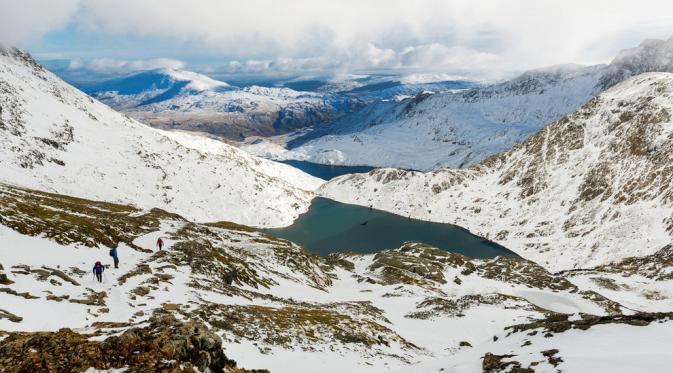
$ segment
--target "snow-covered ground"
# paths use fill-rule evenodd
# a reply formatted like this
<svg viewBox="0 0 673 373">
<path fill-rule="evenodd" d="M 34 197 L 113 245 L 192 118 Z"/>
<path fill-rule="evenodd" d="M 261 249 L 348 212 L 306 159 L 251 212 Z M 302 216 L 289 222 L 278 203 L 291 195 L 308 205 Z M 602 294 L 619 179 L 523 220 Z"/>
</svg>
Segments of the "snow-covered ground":
<svg viewBox="0 0 673 373">
<path fill-rule="evenodd" d="M 376 170 L 367 174 L 347 175 L 332 180 L 321 188 L 322 195 L 339 201 L 373 207 L 418 219 L 456 224 L 503 245 L 522 256 L 554 270 L 600 265 L 618 258 L 651 254 L 673 240 L 673 131 L 673 73 L 647 73 L 629 79 L 609 89 L 571 115 L 549 125 L 513 149 L 495 156 L 472 168 L 461 170 L 444 169 L 426 173 L 385 169 Z"/>
<path fill-rule="evenodd" d="M 8 48 L 0 50 L 0 161 L 1 166 L 0 181 L 82 197 L 135 204 L 144 208 L 160 207 L 198 221 L 227 220 L 254 226 L 286 226 L 309 207 L 313 192 L 322 182 L 289 166 L 257 158 L 239 149 L 215 140 L 188 134 L 156 130 L 116 112 L 65 83 L 38 65 L 29 56 Z"/>
<path fill-rule="evenodd" d="M 465 90 L 410 98 L 397 103 L 376 103 L 341 118 L 326 129 L 318 129 L 304 141 L 290 143 L 291 151 L 281 157 L 299 159 L 322 163 L 428 170 L 444 167 L 459 168 L 475 164 L 491 155 L 504 151 L 527 138 L 545 125 L 575 110 L 601 91 L 631 76 L 650 71 L 673 72 L 673 38 L 666 41 L 649 40 L 642 43 L 639 47 L 621 52 L 609 65 L 588 66 L 566 65 L 530 71 L 512 80 L 493 85 Z"/>
<path fill-rule="evenodd" d="M 488 352 L 501 356 L 514 355 L 503 359 L 504 362 L 517 361 L 524 367 L 531 367 L 536 372 L 581 372 L 610 373 L 619 372 L 630 373 L 641 372 L 664 373 L 669 372 L 673 360 L 668 351 L 668 342 L 673 336 L 673 323 L 669 321 L 664 323 L 653 323 L 646 326 L 618 325 L 598 325 L 586 330 L 573 329 L 550 338 L 544 337 L 544 333 L 540 332 L 533 336 L 521 333 L 490 343 L 460 352 L 452 356 L 403 368 L 395 373 L 412 372 L 421 373 L 450 372 L 461 373 L 482 371 L 482 357 Z M 556 366 L 550 363 L 548 357 L 541 352 L 559 350 L 552 356 L 562 358 Z"/>
<path fill-rule="evenodd" d="M 482 372 L 483 356 L 513 354 L 504 361 L 516 361 L 524 368 L 537 361 L 540 371 L 552 371 L 552 362 L 542 353 L 558 348 L 553 357 L 562 359 L 557 368 L 573 372 L 584 366 L 596 366 L 597 371 L 621 371 L 625 367 L 647 367 L 659 372 L 670 355 L 664 346 L 672 331 L 666 314 L 649 316 L 641 311 L 670 311 L 673 307 L 673 283 L 668 266 L 673 260 L 673 250 L 665 250 L 641 261 L 626 261 L 583 271 L 552 274 L 534 263 L 515 258 L 476 260 L 411 242 L 401 248 L 368 255 L 343 254 L 331 259 L 317 258 L 292 243 L 261 234 L 244 227 L 193 224 L 157 211 L 148 211 L 20 189 L 0 184 L 0 243 L 0 282 L 0 331 L 57 330 L 66 326 L 84 334 L 99 331 L 96 340 L 146 322 L 156 309 L 169 310 L 183 320 L 204 320 L 224 341 L 225 354 L 247 368 L 266 368 L 276 372 L 336 372 L 439 371 Z M 95 281 L 90 269 L 97 259 L 111 265 L 104 242 L 110 237 L 120 237 L 120 269 L 107 267 L 102 284 Z M 581 325 L 587 314 L 603 319 L 586 330 Z M 161 236 L 167 244 L 160 253 L 154 243 Z M 82 218 L 89 222 L 87 227 L 67 224 Z M 550 335 L 546 330 L 553 322 L 560 323 Z M 591 349 L 596 343 L 610 348 Z"/>
</svg>

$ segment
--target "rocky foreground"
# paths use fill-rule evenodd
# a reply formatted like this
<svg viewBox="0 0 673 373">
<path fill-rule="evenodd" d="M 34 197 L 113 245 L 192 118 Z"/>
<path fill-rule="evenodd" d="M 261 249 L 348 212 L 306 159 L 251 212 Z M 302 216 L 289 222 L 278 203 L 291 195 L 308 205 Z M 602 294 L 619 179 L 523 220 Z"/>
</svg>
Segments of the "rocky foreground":
<svg viewBox="0 0 673 373">
<path fill-rule="evenodd" d="M 248 370 L 237 368 L 236 362 L 227 358 L 223 353 L 221 339 L 202 323 L 191 321 L 181 322 L 169 313 L 158 310 L 143 326 L 134 326 L 124 323 L 104 323 L 94 324 L 92 333 L 78 333 L 66 328 L 61 329 L 56 332 L 12 333 L 3 340 L 0 349 L 0 361 L 2 371 L 13 372 L 35 372 L 39 371 L 58 372 L 68 372 L 85 371 L 91 368 L 98 370 L 123 369 L 127 372 L 141 372 L 156 371 L 169 372 L 192 371 L 235 372 L 269 372 L 265 370 Z"/>
</svg>

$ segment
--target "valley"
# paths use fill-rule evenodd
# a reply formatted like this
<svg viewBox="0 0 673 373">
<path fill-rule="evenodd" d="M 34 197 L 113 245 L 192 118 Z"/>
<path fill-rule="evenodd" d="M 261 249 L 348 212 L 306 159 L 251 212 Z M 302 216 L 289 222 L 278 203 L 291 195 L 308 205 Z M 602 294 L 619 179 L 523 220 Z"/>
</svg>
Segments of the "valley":
<svg viewBox="0 0 673 373">
<path fill-rule="evenodd" d="M 639 47 L 621 52 L 610 64 L 589 66 L 567 65 L 529 71 L 507 81 L 481 84 L 445 75 L 349 75 L 344 80 L 292 79 L 271 84 L 239 86 L 179 68 L 153 68 L 89 86 L 87 94 L 70 85 L 19 48 L 0 46 L 0 372 L 223 372 L 228 373 L 447 372 L 486 373 L 668 371 L 673 362 L 667 349 L 673 330 L 673 39 L 644 41 Z"/>
</svg>

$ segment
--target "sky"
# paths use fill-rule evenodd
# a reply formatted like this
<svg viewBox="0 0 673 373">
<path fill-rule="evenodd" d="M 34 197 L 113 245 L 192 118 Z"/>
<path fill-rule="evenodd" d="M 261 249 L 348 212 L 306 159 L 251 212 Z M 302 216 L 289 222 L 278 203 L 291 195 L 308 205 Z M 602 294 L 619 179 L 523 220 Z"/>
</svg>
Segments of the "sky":
<svg viewBox="0 0 673 373">
<path fill-rule="evenodd" d="M 189 69 L 213 75 L 273 77 L 294 76 L 327 76 L 335 79 L 370 73 L 455 75 L 477 80 L 499 79 L 528 69 L 568 63 L 588 64 L 607 63 L 622 49 L 634 47 L 647 38 L 667 39 L 673 35 L 673 0 L 562 0 L 256 0 L 0 0 L 0 42 L 26 49 L 39 59 L 65 72 L 105 76 L 126 74 L 136 71 L 164 67 Z"/>
</svg>

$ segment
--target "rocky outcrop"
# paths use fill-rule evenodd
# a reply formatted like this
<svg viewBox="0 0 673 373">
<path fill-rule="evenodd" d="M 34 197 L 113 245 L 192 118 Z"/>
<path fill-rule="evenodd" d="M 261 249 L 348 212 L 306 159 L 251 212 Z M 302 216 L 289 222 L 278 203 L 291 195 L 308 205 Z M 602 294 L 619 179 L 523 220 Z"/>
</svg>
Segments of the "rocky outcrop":
<svg viewBox="0 0 673 373">
<path fill-rule="evenodd" d="M 157 313 L 149 321 L 149 326 L 131 328 L 118 335 L 111 336 L 102 341 L 93 341 L 89 339 L 90 335 L 79 334 L 69 329 L 62 329 L 56 332 L 12 333 L 0 342 L 0 364 L 3 372 L 82 372 L 91 367 L 102 370 L 127 368 L 126 372 L 148 372 L 152 371 L 173 372 L 211 371 L 216 372 L 251 372 L 236 367 L 236 362 L 224 356 L 221 340 L 216 334 L 208 330 L 204 324 L 194 321 L 179 321 L 169 314 Z"/>
<path fill-rule="evenodd" d="M 616 315 L 606 316 L 584 315 L 578 320 L 570 320 L 567 314 L 553 314 L 544 319 L 525 324 L 514 325 L 504 328 L 512 333 L 522 332 L 535 329 L 542 329 L 547 332 L 552 333 L 560 333 L 572 329 L 586 330 L 596 325 L 613 324 L 623 324 L 635 326 L 646 326 L 655 321 L 670 320 L 673 318 L 673 313 L 669 312 L 643 313 L 636 313 L 632 315 Z"/>
</svg>

